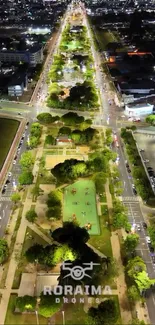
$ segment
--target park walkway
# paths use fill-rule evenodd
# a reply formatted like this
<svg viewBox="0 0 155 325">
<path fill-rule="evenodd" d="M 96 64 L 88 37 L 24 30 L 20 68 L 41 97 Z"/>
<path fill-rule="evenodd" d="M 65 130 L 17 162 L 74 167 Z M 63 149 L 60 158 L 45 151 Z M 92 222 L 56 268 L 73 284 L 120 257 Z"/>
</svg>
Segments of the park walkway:
<svg viewBox="0 0 155 325">
<path fill-rule="evenodd" d="M 124 324 L 126 324 L 130 322 L 132 318 L 130 307 L 127 296 L 127 288 L 125 280 L 124 269 L 124 265 L 123 267 L 120 251 L 120 245 L 119 241 L 118 234 L 117 232 L 112 232 L 111 235 L 111 242 L 113 254 L 115 260 L 117 265 L 119 274 L 118 275 L 116 279 L 117 287 L 117 292 L 119 300 L 121 316 L 123 325 Z M 112 208 L 113 210 L 112 198 L 109 189 L 109 180 L 108 180 L 105 186 L 106 196 L 107 200 L 107 204 L 109 212 L 109 217 L 111 221 L 112 218 Z"/>
<path fill-rule="evenodd" d="M 126 324 L 130 322 L 132 318 L 132 316 L 129 303 L 127 296 L 127 288 L 125 278 L 124 269 L 124 265 L 123 267 L 120 251 L 120 247 L 119 234 L 121 238 L 123 234 L 124 236 L 124 232 L 122 228 L 121 230 L 117 231 L 113 231 L 111 235 L 111 243 L 112 247 L 113 255 L 115 259 L 119 270 L 119 274 L 117 278 L 116 277 L 117 289 L 117 294 L 119 299 L 122 322 L 122 323 Z M 148 312 L 146 304 L 145 303 L 145 308 L 141 306 L 141 302 L 137 302 L 135 308 L 135 310 L 139 312 L 138 313 L 139 320 L 141 320 L 148 324 L 150 323 Z M 107 204 L 109 212 L 109 217 L 111 221 L 112 219 L 112 207 L 113 209 L 112 201 L 112 197 L 109 190 L 109 180 L 108 180 L 105 186 L 106 196 L 107 200 Z"/>
<path fill-rule="evenodd" d="M 25 219 L 26 212 L 31 208 L 31 206 L 35 204 L 32 202 L 31 187 L 29 187 L 23 209 L 21 222 L 18 230 L 16 239 L 13 252 L 10 261 L 4 289 L 1 290 L 2 294 L 2 297 L 0 303 L 0 324 L 4 324 L 8 306 L 10 295 L 13 292 L 12 287 L 16 270 L 18 263 L 17 255 L 20 256 L 22 252 L 22 249 L 25 238 L 26 232 L 28 225 L 31 229 L 32 225 Z M 38 148 L 35 161 L 33 169 L 33 173 L 35 181 L 36 181 L 38 175 L 39 169 L 39 161 L 42 156 L 43 152 L 43 145 L 42 145 Z M 40 236 L 41 233 L 43 239 L 49 243 L 50 239 L 41 232 L 39 231 L 37 227 L 37 232 Z M 46 134 L 42 134 L 41 140 L 44 144 L 45 135 Z"/>
</svg>

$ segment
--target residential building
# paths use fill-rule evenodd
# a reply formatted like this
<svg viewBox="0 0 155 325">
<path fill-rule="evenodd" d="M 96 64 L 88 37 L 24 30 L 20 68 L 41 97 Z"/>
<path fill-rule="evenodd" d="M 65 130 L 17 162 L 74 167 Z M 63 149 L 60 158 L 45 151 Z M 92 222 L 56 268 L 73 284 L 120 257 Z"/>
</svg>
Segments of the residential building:
<svg viewBox="0 0 155 325">
<path fill-rule="evenodd" d="M 135 117 L 138 116 L 152 114 L 153 112 L 154 105 L 148 104 L 149 103 L 144 103 L 136 104 L 138 105 L 131 103 L 133 104 L 129 104 L 125 106 L 125 111 L 126 115 Z"/>
<path fill-rule="evenodd" d="M 19 73 L 15 73 L 11 81 L 8 86 L 8 95 L 12 97 L 21 97 L 23 94 L 24 90 L 28 89 L 27 88 L 27 82 L 28 84 L 27 76 L 26 74 L 22 74 L 18 72 Z"/>
<path fill-rule="evenodd" d="M 16 62 L 26 62 L 30 64 L 30 66 L 34 67 L 38 64 L 42 63 L 43 59 L 43 48 L 40 46 L 35 46 L 31 48 L 24 51 L 20 51 L 2 50 L 0 52 L 0 61 L 3 62 L 11 62 L 9 63 Z"/>
</svg>

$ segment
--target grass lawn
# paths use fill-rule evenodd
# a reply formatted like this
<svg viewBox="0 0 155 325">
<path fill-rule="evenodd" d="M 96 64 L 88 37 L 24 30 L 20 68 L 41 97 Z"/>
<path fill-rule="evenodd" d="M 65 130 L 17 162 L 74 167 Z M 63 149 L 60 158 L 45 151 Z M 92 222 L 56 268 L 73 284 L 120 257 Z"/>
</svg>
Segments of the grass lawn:
<svg viewBox="0 0 155 325">
<path fill-rule="evenodd" d="M 75 40 L 70 41 L 72 42 L 67 43 L 63 43 L 63 46 L 67 46 L 69 48 L 67 49 L 71 51 L 74 50 L 78 48 L 82 48 L 82 46 L 80 42 L 81 41 Z"/>
<path fill-rule="evenodd" d="M 15 307 L 15 303 L 17 295 L 13 295 L 13 293 L 10 297 L 10 298 L 7 311 L 5 322 L 6 325 L 13 325 L 17 324 L 21 325 L 28 324 L 32 325 L 33 324 L 37 324 L 36 314 L 15 314 L 14 311 Z M 48 320 L 45 318 L 41 316 L 39 316 L 39 324 L 48 324 Z"/>
<path fill-rule="evenodd" d="M 19 121 L 18 121 L 11 119 L 4 118 L 0 118 L 0 128 L 1 132 L 0 157 L 0 169 L 1 169 L 5 161 L 7 155 L 9 151 L 14 138 L 16 133 L 19 126 Z"/>
<path fill-rule="evenodd" d="M 89 231 L 90 234 L 98 235 L 100 234 L 100 230 L 99 219 L 97 214 L 96 199 L 96 195 L 95 186 L 92 180 L 82 180 L 76 182 L 69 186 L 65 187 L 64 194 L 64 208 L 63 215 L 64 221 L 69 221 L 76 220 L 78 221 L 80 226 L 83 227 L 89 223 L 90 223 L 91 227 Z"/>
<path fill-rule="evenodd" d="M 79 300 L 80 296 L 78 296 L 75 304 L 71 303 L 64 303 L 63 306 L 65 322 L 64 321 L 65 325 L 88 325 L 87 318 L 87 313 L 86 313 L 83 308 L 85 306 L 79 302 Z M 62 313 L 63 312 L 58 312 L 55 318 L 55 325 L 62 325 L 63 318 Z M 74 298 L 73 296 L 69 298 Z M 83 299 L 83 296 L 82 297 Z"/>
<path fill-rule="evenodd" d="M 24 255 L 24 254 L 28 248 L 32 246 L 37 243 L 41 245 L 47 245 L 48 243 L 43 240 L 39 235 L 29 228 L 27 226 L 27 229 L 25 239 L 23 245 L 22 251 L 19 262 L 18 267 L 16 270 L 14 279 L 12 288 L 14 289 L 18 289 L 20 284 L 21 278 L 22 273 L 24 272 L 28 262 L 27 261 Z"/>
<path fill-rule="evenodd" d="M 103 215 L 101 216 L 99 216 L 100 227 L 101 231 L 100 235 L 91 235 L 88 243 L 89 243 L 105 255 L 109 257 L 111 257 L 113 256 L 112 253 L 111 240 L 110 242 L 111 233 L 109 229 L 106 225 L 106 221 L 107 221 L 105 216 Z"/>
</svg>

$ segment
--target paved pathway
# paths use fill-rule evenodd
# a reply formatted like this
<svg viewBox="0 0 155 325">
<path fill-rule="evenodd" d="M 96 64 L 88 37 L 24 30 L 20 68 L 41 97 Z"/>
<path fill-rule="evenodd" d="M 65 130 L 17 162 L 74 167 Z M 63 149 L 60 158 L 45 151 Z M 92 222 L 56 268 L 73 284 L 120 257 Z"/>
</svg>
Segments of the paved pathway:
<svg viewBox="0 0 155 325">
<path fill-rule="evenodd" d="M 11 292 L 13 292 L 12 287 L 16 269 L 18 264 L 18 262 L 16 258 L 17 252 L 19 257 L 20 256 L 22 251 L 22 248 L 26 233 L 27 226 L 31 227 L 32 226 L 25 218 L 26 212 L 30 209 L 32 204 L 33 204 L 32 199 L 31 190 L 31 186 L 28 191 L 26 200 L 25 201 L 22 216 L 21 223 L 18 230 L 16 240 L 14 247 L 14 250 L 11 257 L 4 289 L 3 288 L 2 294 L 3 292 L 0 304 L 0 324 L 4 324 L 8 305 Z M 36 181 L 37 178 L 39 169 L 38 159 L 42 157 L 43 150 L 43 146 L 42 146 L 38 148 L 38 149 L 34 166 L 33 170 L 33 174 Z M 47 239 L 48 237 L 43 234 L 37 229 L 37 233 L 41 234 L 43 239 L 44 238 L 48 243 Z M 45 135 L 44 132 L 41 139 L 44 144 Z"/>
<path fill-rule="evenodd" d="M 118 236 L 117 232 L 112 232 L 111 237 L 111 243 L 112 247 L 113 255 L 115 259 L 119 270 L 119 274 L 117 278 L 116 277 L 117 288 L 117 292 L 119 300 L 122 322 L 124 324 L 126 324 L 130 322 L 132 318 L 129 302 L 128 301 L 126 292 L 127 290 L 126 281 L 125 283 L 124 269 L 121 258 L 120 251 L 120 245 Z M 109 212 L 109 216 L 110 220 L 112 216 L 112 209 L 113 207 L 112 202 L 112 198 L 109 189 L 109 180 L 108 180 L 105 186 L 107 202 L 107 204 Z"/>
</svg>

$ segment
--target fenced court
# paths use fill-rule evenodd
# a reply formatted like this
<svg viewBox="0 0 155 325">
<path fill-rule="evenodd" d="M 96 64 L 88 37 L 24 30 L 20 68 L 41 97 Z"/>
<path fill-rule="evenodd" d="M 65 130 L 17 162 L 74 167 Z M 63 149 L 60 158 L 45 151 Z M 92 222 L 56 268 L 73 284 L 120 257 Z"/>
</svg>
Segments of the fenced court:
<svg viewBox="0 0 155 325">
<path fill-rule="evenodd" d="M 98 235 L 100 234 L 100 230 L 99 219 L 97 214 L 96 199 L 96 192 L 94 183 L 90 180 L 80 180 L 64 188 L 64 202 L 63 221 L 76 221 L 79 223 L 80 227 L 84 227 L 88 230 L 91 235 Z"/>
</svg>

